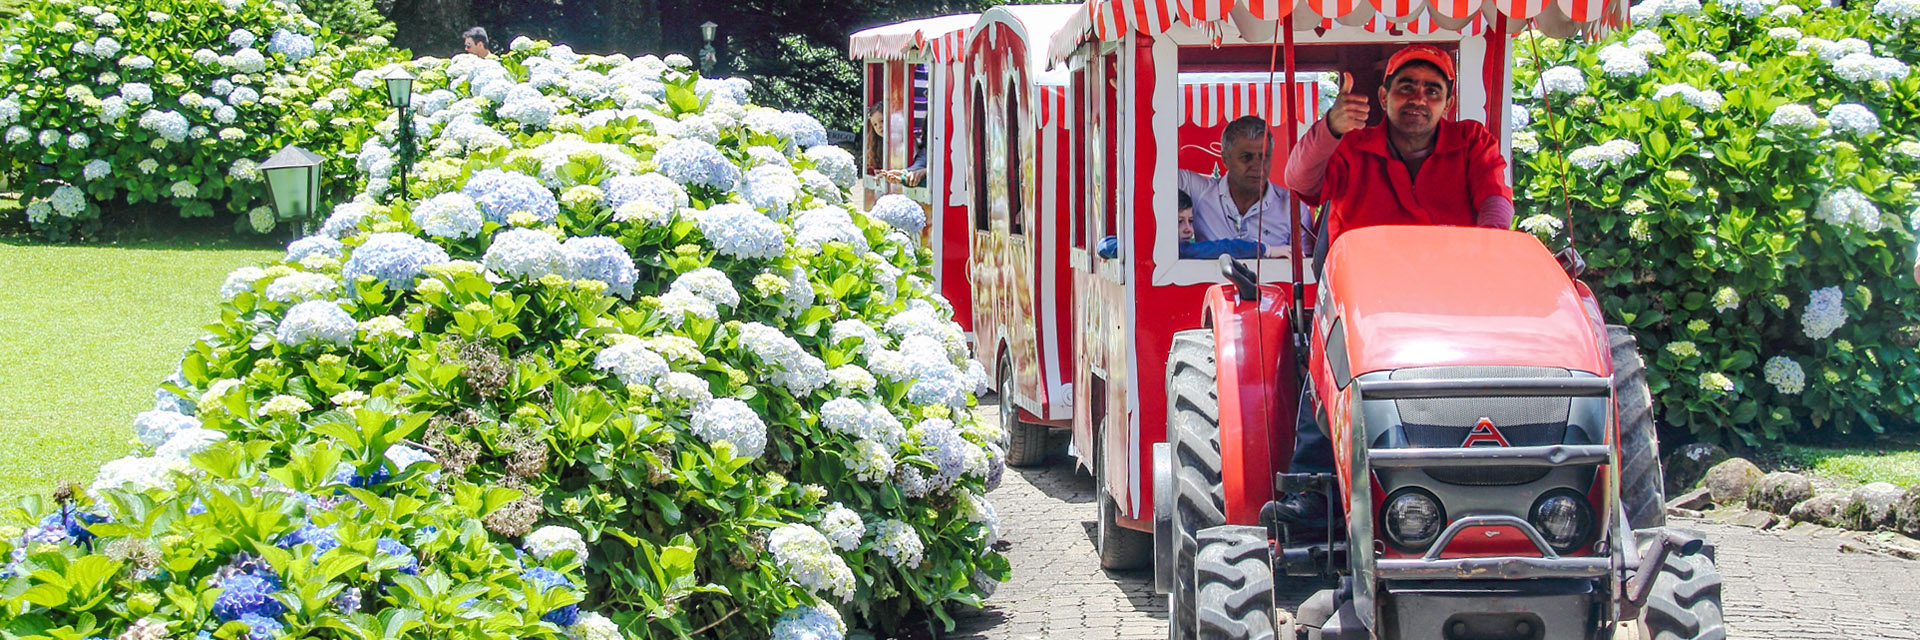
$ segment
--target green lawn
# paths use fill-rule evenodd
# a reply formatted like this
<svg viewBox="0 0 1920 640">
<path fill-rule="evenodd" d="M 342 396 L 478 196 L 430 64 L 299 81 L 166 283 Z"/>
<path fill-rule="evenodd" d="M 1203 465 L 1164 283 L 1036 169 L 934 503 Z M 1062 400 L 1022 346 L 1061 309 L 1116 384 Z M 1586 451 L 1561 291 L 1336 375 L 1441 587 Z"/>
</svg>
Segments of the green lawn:
<svg viewBox="0 0 1920 640">
<path fill-rule="evenodd" d="M 152 391 L 173 369 L 182 350 L 202 333 L 201 326 L 217 320 L 217 289 L 230 269 L 278 258 L 281 252 L 257 249 L 201 248 L 178 243 L 110 247 L 52 246 L 0 242 L 0 377 L 0 456 L 0 496 L 45 492 L 60 478 L 89 482 L 100 463 L 132 451 L 131 418 L 152 406 Z"/>
<path fill-rule="evenodd" d="M 1863 484 L 1875 482 L 1888 482 L 1901 487 L 1920 485 L 1920 451 L 1910 449 L 1893 451 L 1855 448 L 1819 448 L 1789 445 L 1782 448 L 1780 458 L 1813 474 L 1852 484 Z"/>
</svg>

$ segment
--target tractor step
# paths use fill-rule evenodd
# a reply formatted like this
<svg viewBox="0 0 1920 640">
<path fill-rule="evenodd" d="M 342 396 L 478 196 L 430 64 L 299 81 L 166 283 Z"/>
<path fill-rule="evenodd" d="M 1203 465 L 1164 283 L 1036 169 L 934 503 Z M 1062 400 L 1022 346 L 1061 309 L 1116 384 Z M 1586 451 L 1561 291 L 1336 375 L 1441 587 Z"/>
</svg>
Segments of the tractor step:
<svg viewBox="0 0 1920 640">
<path fill-rule="evenodd" d="M 1275 490 L 1281 493 L 1303 493 L 1307 492 L 1326 493 L 1330 491 L 1335 481 L 1335 475 L 1330 473 L 1276 473 L 1275 478 Z"/>
</svg>

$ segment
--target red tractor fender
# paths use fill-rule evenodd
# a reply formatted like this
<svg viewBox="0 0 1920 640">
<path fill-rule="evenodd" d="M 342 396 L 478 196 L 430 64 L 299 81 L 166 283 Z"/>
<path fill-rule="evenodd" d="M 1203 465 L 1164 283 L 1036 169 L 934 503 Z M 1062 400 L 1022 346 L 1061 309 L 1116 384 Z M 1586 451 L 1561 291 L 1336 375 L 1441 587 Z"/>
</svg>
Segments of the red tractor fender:
<svg viewBox="0 0 1920 640">
<path fill-rule="evenodd" d="M 1214 332 L 1216 351 L 1216 390 L 1219 410 L 1218 443 L 1220 447 L 1225 523 L 1240 525 L 1258 525 L 1260 509 L 1274 497 L 1274 473 L 1286 469 L 1294 448 L 1295 419 L 1300 385 L 1294 363 L 1294 352 L 1286 315 L 1293 302 L 1289 284 L 1262 284 L 1258 302 L 1241 300 L 1232 284 L 1210 286 L 1205 297 L 1205 322 Z"/>
</svg>

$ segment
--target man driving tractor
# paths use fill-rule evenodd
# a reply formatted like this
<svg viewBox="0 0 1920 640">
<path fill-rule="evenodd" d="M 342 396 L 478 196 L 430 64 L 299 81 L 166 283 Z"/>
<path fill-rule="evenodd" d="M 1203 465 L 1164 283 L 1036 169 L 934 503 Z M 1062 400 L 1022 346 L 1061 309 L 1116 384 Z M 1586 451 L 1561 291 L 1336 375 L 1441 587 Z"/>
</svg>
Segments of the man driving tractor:
<svg viewBox="0 0 1920 640">
<path fill-rule="evenodd" d="M 1326 117 L 1309 129 L 1292 152 L 1283 175 L 1286 185 L 1310 205 L 1328 204 L 1326 239 L 1329 248 L 1345 231 L 1376 225 L 1432 225 L 1510 228 L 1514 209 L 1498 138 L 1479 122 L 1447 119 L 1457 99 L 1454 61 L 1447 53 L 1428 45 L 1408 45 L 1389 58 L 1378 98 L 1386 113 L 1382 123 L 1366 126 L 1372 111 L 1367 96 L 1350 92 L 1351 79 Z M 1303 389 L 1291 473 L 1331 473 L 1334 469 L 1333 450 L 1307 394 Z M 1293 529 L 1308 531 L 1324 529 L 1328 515 L 1325 500 L 1294 493 L 1285 497 L 1276 515 Z M 1316 264 L 1326 251 L 1315 254 Z"/>
</svg>

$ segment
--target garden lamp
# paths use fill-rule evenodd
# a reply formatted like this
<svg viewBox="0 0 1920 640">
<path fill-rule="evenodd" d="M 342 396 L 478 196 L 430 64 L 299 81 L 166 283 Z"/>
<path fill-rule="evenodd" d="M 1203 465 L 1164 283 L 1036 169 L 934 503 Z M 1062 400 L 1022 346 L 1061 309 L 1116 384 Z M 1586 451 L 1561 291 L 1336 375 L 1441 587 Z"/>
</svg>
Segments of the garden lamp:
<svg viewBox="0 0 1920 640">
<path fill-rule="evenodd" d="M 389 105 L 404 112 L 410 105 L 413 84 L 416 78 L 403 67 L 396 66 L 393 70 L 386 74 L 383 78 L 387 88 Z"/>
<path fill-rule="evenodd" d="M 710 76 L 717 61 L 717 53 L 712 44 L 717 32 L 718 25 L 711 21 L 707 21 L 699 26 L 705 43 L 699 53 L 702 76 Z"/>
<path fill-rule="evenodd" d="M 289 145 L 273 155 L 258 167 L 268 184 L 273 205 L 278 218 L 300 220 L 302 226 L 316 212 L 320 188 L 320 170 L 325 158 L 301 148 Z"/>
<path fill-rule="evenodd" d="M 396 65 L 393 70 L 382 76 L 387 88 L 389 104 L 397 110 L 399 144 L 400 176 L 401 180 L 399 196 L 404 200 L 408 194 L 407 180 L 409 169 L 414 157 L 412 121 L 409 110 L 415 76 L 402 67 Z"/>
</svg>

